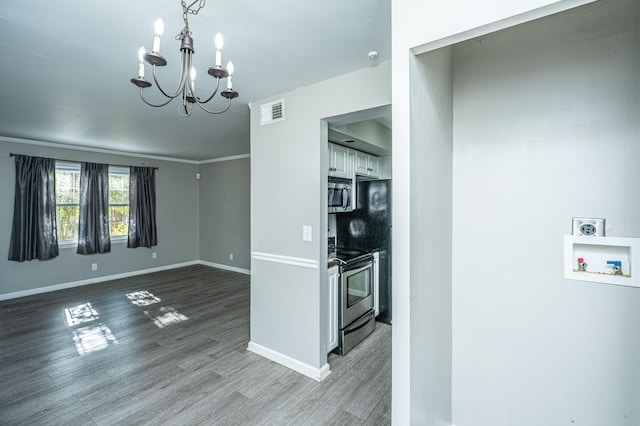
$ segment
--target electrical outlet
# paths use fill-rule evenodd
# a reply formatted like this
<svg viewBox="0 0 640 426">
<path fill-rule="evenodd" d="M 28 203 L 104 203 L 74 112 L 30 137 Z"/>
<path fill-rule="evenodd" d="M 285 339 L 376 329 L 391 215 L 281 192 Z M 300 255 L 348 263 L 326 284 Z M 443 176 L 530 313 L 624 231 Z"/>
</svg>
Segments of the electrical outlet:
<svg viewBox="0 0 640 426">
<path fill-rule="evenodd" d="M 97 271 L 98 267 L 98 264 L 96 263 L 92 263 L 91 267 L 92 271 Z"/>
<path fill-rule="evenodd" d="M 233 261 L 234 260 L 234 256 L 233 253 L 230 253 L 229 256 L 229 260 Z"/>
<path fill-rule="evenodd" d="M 584 218 L 574 217 L 572 223 L 573 232 L 572 233 L 573 235 L 582 236 L 605 236 L 605 218 Z"/>
<path fill-rule="evenodd" d="M 157 252 L 153 252 L 152 254 L 152 258 L 155 259 L 157 258 Z"/>
</svg>

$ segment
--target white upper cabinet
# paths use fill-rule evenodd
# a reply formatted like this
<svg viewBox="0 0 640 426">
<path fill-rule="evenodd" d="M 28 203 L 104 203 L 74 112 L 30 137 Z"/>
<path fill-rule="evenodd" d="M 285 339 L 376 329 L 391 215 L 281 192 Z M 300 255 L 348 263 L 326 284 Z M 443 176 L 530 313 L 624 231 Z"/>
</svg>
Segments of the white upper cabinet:
<svg viewBox="0 0 640 426">
<path fill-rule="evenodd" d="M 358 175 L 374 177 L 380 177 L 380 158 L 376 156 L 358 151 L 355 151 L 355 173 Z"/>
<path fill-rule="evenodd" d="M 351 162 L 352 150 L 343 146 L 329 143 L 329 165 L 328 176 L 344 178 L 348 179 L 352 178 L 352 171 Z"/>
<path fill-rule="evenodd" d="M 378 178 L 381 176 L 381 161 L 380 157 L 355 150 L 339 145 L 332 143 L 328 143 L 329 157 L 329 165 L 328 176 L 350 179 L 354 178 L 354 175 Z"/>
</svg>

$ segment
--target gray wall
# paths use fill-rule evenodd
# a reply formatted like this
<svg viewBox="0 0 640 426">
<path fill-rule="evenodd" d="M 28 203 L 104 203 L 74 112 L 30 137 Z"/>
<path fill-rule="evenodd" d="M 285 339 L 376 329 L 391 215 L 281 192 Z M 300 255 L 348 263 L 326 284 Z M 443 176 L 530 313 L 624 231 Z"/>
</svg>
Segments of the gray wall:
<svg viewBox="0 0 640 426">
<path fill-rule="evenodd" d="M 0 261 L 0 295 L 31 290 L 58 284 L 63 284 L 192 261 L 198 260 L 198 189 L 194 176 L 198 169 L 198 165 L 147 159 L 84 151 L 54 148 L 35 145 L 1 141 L 0 146 L 0 197 L 4 200 L 0 204 L 0 242 L 4 247 Z M 77 161 L 103 162 L 113 164 L 159 166 L 156 176 L 158 245 L 150 249 L 145 248 L 127 249 L 125 243 L 112 244 L 112 253 L 83 256 L 75 253 L 75 248 L 61 248 L 59 257 L 49 261 L 11 262 L 7 260 L 12 223 L 15 176 L 14 159 L 8 156 L 10 152 L 21 154 L 42 156 Z M 98 263 L 98 271 L 91 271 L 91 263 Z M 152 252 L 157 252 L 157 259 L 152 259 Z"/>
<path fill-rule="evenodd" d="M 638 186 L 640 169 L 640 2 L 629 0 L 602 1 L 466 43 L 454 49 L 454 142 L 453 421 L 457 426 L 476 425 L 640 425 L 640 289 L 563 279 L 563 235 L 570 234 L 572 216 L 605 217 L 608 236 L 640 237 Z"/>
<path fill-rule="evenodd" d="M 251 341 L 316 369 L 326 365 L 326 343 L 324 339 L 327 306 L 326 245 L 327 214 L 326 207 L 327 145 L 327 124 L 322 120 L 335 116 L 390 104 L 390 64 L 386 63 L 341 76 L 254 103 L 251 112 L 251 244 L 253 252 L 304 259 L 310 267 L 295 266 L 276 262 L 252 259 L 251 302 Z M 263 126 L 259 125 L 259 106 L 264 103 L 284 97 L 286 106 L 285 121 Z M 302 241 L 302 225 L 312 225 L 313 242 Z M 274 208 L 272 203 L 274 190 L 289 201 Z"/>
<path fill-rule="evenodd" d="M 250 256 L 250 158 L 201 164 L 199 169 L 201 177 L 199 181 L 200 217 L 199 237 L 200 249 L 200 260 L 243 270 L 250 270 Z M 233 260 L 230 260 L 229 253 L 233 253 Z"/>
</svg>

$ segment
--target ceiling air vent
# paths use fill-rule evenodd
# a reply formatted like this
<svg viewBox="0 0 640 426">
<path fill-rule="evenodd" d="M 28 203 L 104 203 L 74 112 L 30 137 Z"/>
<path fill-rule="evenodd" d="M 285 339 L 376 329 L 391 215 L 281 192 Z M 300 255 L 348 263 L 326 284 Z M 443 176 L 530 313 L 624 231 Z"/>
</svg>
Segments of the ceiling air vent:
<svg viewBox="0 0 640 426">
<path fill-rule="evenodd" d="M 281 121 L 284 121 L 285 117 L 285 111 L 284 98 L 276 101 L 261 105 L 260 108 L 260 125 L 270 124 Z"/>
</svg>

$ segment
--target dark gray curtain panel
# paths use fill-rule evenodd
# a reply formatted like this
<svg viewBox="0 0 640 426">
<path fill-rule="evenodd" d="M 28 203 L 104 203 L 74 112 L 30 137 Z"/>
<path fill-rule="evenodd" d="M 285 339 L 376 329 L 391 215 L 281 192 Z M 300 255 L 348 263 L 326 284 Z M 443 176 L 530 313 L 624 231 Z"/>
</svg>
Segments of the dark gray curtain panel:
<svg viewBox="0 0 640 426">
<path fill-rule="evenodd" d="M 129 220 L 128 241 L 127 245 L 129 248 L 144 247 L 149 247 L 157 245 L 156 208 L 155 169 L 150 167 L 130 166 L 130 173 L 129 200 Z"/>
<path fill-rule="evenodd" d="M 15 185 L 14 212 L 8 259 L 12 261 L 48 260 L 57 257 L 59 253 L 57 238 L 56 215 L 55 178 L 55 159 L 15 155 Z"/>
<path fill-rule="evenodd" d="M 109 165 L 85 162 L 81 164 L 80 183 L 80 198 L 77 254 L 86 254 L 106 253 L 110 252 L 109 209 Z"/>
</svg>

